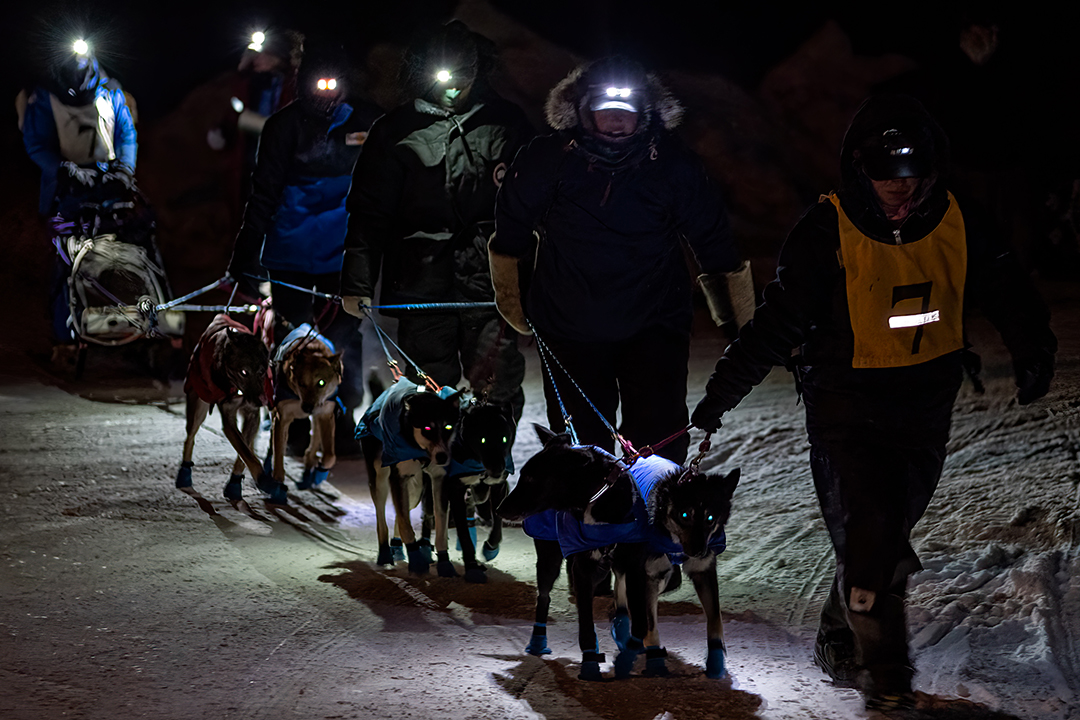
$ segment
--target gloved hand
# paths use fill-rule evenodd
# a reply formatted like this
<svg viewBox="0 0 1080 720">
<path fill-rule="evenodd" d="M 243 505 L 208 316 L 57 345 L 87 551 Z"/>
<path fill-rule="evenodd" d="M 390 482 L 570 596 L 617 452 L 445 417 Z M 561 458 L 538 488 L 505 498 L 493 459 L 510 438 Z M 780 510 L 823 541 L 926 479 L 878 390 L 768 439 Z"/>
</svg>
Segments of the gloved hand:
<svg viewBox="0 0 1080 720">
<path fill-rule="evenodd" d="M 533 334 L 527 320 L 522 304 L 520 292 L 518 258 L 491 251 L 489 246 L 489 264 L 497 309 L 500 314 L 509 325 L 520 334 L 528 336 Z"/>
<path fill-rule="evenodd" d="M 716 432 L 722 425 L 721 416 L 729 409 L 715 397 L 706 392 L 705 396 L 700 401 L 691 415 L 691 424 L 709 433 Z"/>
<path fill-rule="evenodd" d="M 237 287 L 238 292 L 250 300 L 260 300 L 266 296 L 260 289 L 258 281 L 250 276 L 262 277 L 259 266 L 252 267 L 239 261 L 234 256 L 231 260 L 226 275 L 226 279 Z"/>
<path fill-rule="evenodd" d="M 67 172 L 71 177 L 84 186 L 91 187 L 95 184 L 95 178 L 98 172 L 93 168 L 84 168 L 68 161 L 61 162 L 61 168 Z"/>
<path fill-rule="evenodd" d="M 355 317 L 362 319 L 368 316 L 372 302 L 372 298 L 361 296 L 343 296 L 341 299 L 343 309 L 349 314 Z"/>
<path fill-rule="evenodd" d="M 135 192 L 137 189 L 133 171 L 125 165 L 119 165 L 112 166 L 102 179 L 107 182 L 112 181 L 118 182 L 130 191 Z"/>
<path fill-rule="evenodd" d="M 1016 361 L 1014 366 L 1018 391 L 1017 400 L 1020 405 L 1027 405 L 1041 398 L 1047 394 L 1052 379 L 1054 375 L 1054 356 L 1044 352 L 1035 357 Z"/>
</svg>

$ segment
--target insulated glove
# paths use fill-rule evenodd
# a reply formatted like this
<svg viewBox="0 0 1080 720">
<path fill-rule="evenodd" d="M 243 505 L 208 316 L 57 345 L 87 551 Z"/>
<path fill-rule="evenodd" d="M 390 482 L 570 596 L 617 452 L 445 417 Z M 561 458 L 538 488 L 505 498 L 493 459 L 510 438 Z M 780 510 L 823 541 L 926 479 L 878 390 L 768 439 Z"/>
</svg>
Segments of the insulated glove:
<svg viewBox="0 0 1080 720">
<path fill-rule="evenodd" d="M 69 161 L 61 162 L 61 167 L 65 169 L 71 177 L 81 184 L 91 188 L 95 183 L 96 170 L 92 168 L 83 168 Z"/>
<path fill-rule="evenodd" d="M 736 270 L 726 273 L 703 274 L 698 276 L 711 316 L 717 327 L 730 322 L 735 322 L 736 329 L 740 329 L 753 317 L 756 303 L 752 276 L 749 261 L 744 261 Z"/>
<path fill-rule="evenodd" d="M 372 302 L 372 298 L 361 296 L 343 296 L 341 299 L 343 309 L 349 314 L 362 319 L 368 316 Z"/>
<path fill-rule="evenodd" d="M 103 180 L 107 182 L 112 181 L 118 182 L 126 189 L 133 192 L 137 190 L 135 179 L 132 170 L 124 165 L 115 165 L 104 175 Z"/>
<path fill-rule="evenodd" d="M 1018 388 L 1017 400 L 1020 405 L 1027 405 L 1041 398 L 1047 394 L 1054 372 L 1054 360 L 1053 355 L 1046 353 L 1041 353 L 1042 357 L 1026 359 L 1015 363 L 1016 380 Z"/>
<path fill-rule="evenodd" d="M 526 318 L 521 299 L 519 280 L 519 259 L 490 250 L 489 243 L 489 264 L 497 309 L 506 322 L 519 333 L 527 336 L 533 334 Z"/>
<path fill-rule="evenodd" d="M 707 392 L 696 407 L 691 416 L 691 424 L 709 433 L 715 432 L 722 426 L 721 417 L 728 408 L 718 399 Z"/>
</svg>

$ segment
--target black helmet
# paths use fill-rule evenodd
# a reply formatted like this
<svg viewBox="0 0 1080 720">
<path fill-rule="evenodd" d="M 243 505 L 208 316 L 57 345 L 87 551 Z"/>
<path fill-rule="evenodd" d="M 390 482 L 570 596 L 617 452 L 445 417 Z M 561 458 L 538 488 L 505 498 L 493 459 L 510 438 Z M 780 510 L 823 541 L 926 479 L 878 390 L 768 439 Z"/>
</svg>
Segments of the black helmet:
<svg viewBox="0 0 1080 720">
<path fill-rule="evenodd" d="M 496 61 L 496 48 L 490 40 L 474 32 L 458 19 L 420 33 L 413 40 L 405 54 L 401 77 L 403 90 L 412 98 L 424 98 L 460 111 L 474 100 L 477 92 L 463 93 L 457 92 L 483 85 L 494 68 Z"/>
<path fill-rule="evenodd" d="M 647 104 L 645 93 L 648 82 L 645 70 L 639 63 L 623 56 L 610 56 L 598 60 L 591 64 L 583 74 L 579 82 L 580 99 L 580 110 L 598 111 L 608 109 L 619 109 L 631 112 L 641 112 Z"/>
<path fill-rule="evenodd" d="M 873 180 L 880 181 L 901 178 L 922 178 L 931 176 L 934 169 L 934 147 L 930 135 L 924 131 L 913 131 L 896 128 L 891 128 L 871 137 L 857 152 L 856 157 L 866 175 Z"/>
<path fill-rule="evenodd" d="M 100 67 L 91 47 L 85 40 L 79 39 L 74 42 L 69 51 L 58 56 L 54 59 L 52 67 L 53 92 L 62 103 L 73 106 L 82 106 L 93 102 L 98 88 L 102 80 Z"/>
</svg>

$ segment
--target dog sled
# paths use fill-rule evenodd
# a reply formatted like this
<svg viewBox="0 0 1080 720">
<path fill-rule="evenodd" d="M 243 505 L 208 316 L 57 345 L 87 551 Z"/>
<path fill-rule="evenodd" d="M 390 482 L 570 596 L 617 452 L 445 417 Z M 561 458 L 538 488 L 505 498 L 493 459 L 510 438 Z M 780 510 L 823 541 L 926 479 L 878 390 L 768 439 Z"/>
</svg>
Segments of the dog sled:
<svg viewBox="0 0 1080 720">
<path fill-rule="evenodd" d="M 135 193 L 127 193 L 128 197 L 109 198 L 96 202 L 83 201 L 52 218 L 53 243 L 66 269 L 67 327 L 73 337 L 81 346 L 87 343 L 104 346 L 120 346 L 145 338 L 172 339 L 177 346 L 184 336 L 185 317 L 183 312 L 164 308 L 172 295 L 156 243 L 154 223 L 149 211 Z"/>
</svg>

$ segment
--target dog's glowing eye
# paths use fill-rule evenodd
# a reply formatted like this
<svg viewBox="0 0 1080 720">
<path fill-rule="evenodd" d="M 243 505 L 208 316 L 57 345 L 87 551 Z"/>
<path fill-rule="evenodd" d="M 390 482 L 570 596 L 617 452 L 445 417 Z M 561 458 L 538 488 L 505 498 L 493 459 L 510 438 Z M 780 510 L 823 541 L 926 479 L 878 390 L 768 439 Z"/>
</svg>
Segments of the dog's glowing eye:
<svg viewBox="0 0 1080 720">
<path fill-rule="evenodd" d="M 683 519 L 687 519 L 689 518 L 689 514 L 688 512 L 684 512 L 681 514 L 681 518 Z"/>
<path fill-rule="evenodd" d="M 444 428 L 445 430 L 449 431 L 453 429 L 453 426 L 448 424 L 449 425 L 445 425 Z"/>
<path fill-rule="evenodd" d="M 507 438 L 508 437 L 503 437 L 502 440 L 503 443 L 506 443 L 508 441 Z"/>
<path fill-rule="evenodd" d="M 242 369 L 240 373 L 242 376 L 246 376 L 248 375 L 248 371 L 246 369 Z"/>
<path fill-rule="evenodd" d="M 429 426 L 427 426 L 423 428 L 424 431 L 429 432 L 433 429 Z"/>
<path fill-rule="evenodd" d="M 486 444 L 486 438 L 481 438 L 481 444 Z"/>
<path fill-rule="evenodd" d="M 320 387 L 324 386 L 326 384 L 325 380 L 320 379 L 318 384 L 319 384 Z"/>
<path fill-rule="evenodd" d="M 707 522 L 711 523 L 714 519 L 714 516 L 712 515 L 708 515 L 707 518 Z"/>
</svg>

